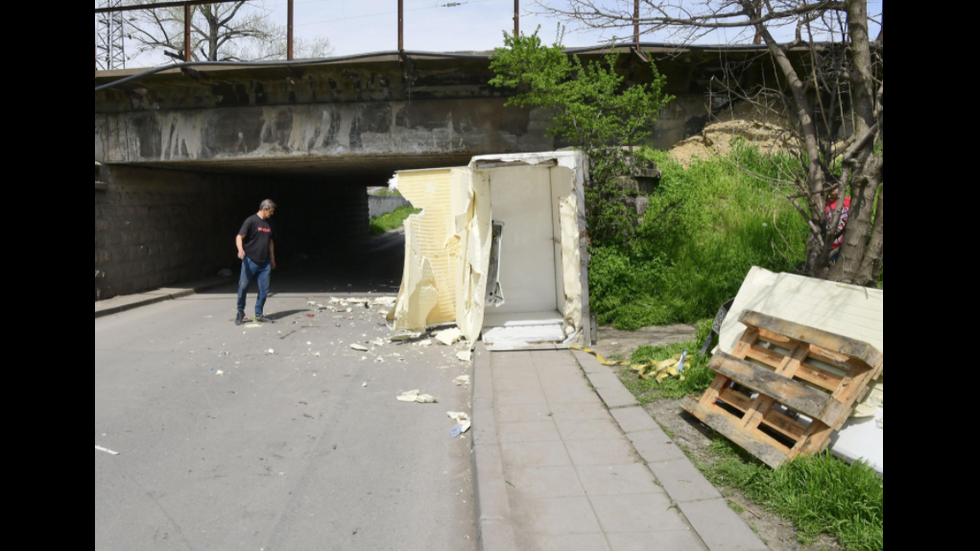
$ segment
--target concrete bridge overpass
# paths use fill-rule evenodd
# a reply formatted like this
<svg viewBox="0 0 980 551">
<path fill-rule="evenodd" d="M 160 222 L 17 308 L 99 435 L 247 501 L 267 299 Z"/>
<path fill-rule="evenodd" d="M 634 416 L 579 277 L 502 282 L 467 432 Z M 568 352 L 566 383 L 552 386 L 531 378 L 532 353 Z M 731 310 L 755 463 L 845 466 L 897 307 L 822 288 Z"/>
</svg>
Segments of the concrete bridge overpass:
<svg viewBox="0 0 980 551">
<path fill-rule="evenodd" d="M 232 241 L 241 222 L 267 196 L 279 201 L 280 255 L 284 258 L 301 251 L 350 249 L 367 236 L 367 186 L 384 185 L 395 170 L 465 165 L 474 155 L 554 150 L 566 146 L 545 133 L 550 120 L 548 110 L 504 107 L 509 92 L 491 87 L 488 54 L 412 54 L 404 58 L 396 54 L 368 55 L 317 63 L 194 66 L 141 75 L 139 70 L 96 73 L 95 130 L 96 180 L 104 184 L 96 192 L 96 300 L 208 275 L 236 264 Z M 678 97 L 664 112 L 650 143 L 664 149 L 700 131 L 708 120 L 708 106 L 723 107 L 725 102 L 708 98 L 712 77 L 722 77 L 724 64 L 740 60 L 746 63 L 745 82 L 765 79 L 766 64 L 748 62 L 761 54 L 758 48 L 676 48 L 649 44 L 642 49 L 668 78 L 668 92 Z M 652 79 L 650 65 L 626 48 L 617 68 L 633 83 Z M 577 52 L 587 60 L 609 52 L 596 49 Z"/>
</svg>

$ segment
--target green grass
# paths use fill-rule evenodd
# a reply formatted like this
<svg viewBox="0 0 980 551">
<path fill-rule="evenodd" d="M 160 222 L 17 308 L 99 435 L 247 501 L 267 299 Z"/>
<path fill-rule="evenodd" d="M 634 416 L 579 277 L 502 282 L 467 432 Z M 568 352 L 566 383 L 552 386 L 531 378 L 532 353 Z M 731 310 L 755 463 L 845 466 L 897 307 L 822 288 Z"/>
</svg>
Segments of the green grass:
<svg viewBox="0 0 980 551">
<path fill-rule="evenodd" d="M 674 378 L 666 379 L 661 385 L 654 380 L 644 380 L 629 376 L 623 377 L 624 384 L 638 399 L 642 406 L 659 399 L 676 399 L 691 395 L 701 395 L 710 385 L 715 376 L 714 372 L 707 368 L 708 358 L 699 356 L 700 349 L 704 342 L 710 335 L 713 320 L 705 320 L 699 324 L 698 336 L 695 341 L 659 347 L 645 346 L 637 350 L 630 359 L 634 364 L 649 361 L 664 361 L 688 350 L 688 360 L 684 370 L 685 381 Z"/>
<path fill-rule="evenodd" d="M 409 216 L 421 212 L 421 210 L 408 207 L 399 207 L 396 211 L 371 220 L 370 225 L 372 235 L 379 236 L 402 226 L 404 222 Z"/>
<path fill-rule="evenodd" d="M 878 478 L 873 469 L 863 464 L 856 464 L 849 466 L 828 454 L 801 458 L 776 470 L 770 469 L 719 435 L 711 445 L 711 453 L 718 458 L 713 465 L 698 465 L 707 478 L 716 486 L 738 489 L 749 499 L 775 514 L 791 520 L 795 523 L 801 543 L 809 546 L 823 533 L 836 537 L 846 551 L 883 551 L 883 479 Z"/>
<path fill-rule="evenodd" d="M 738 169 L 735 162 L 753 172 L 772 178 L 790 161 L 784 158 L 768 158 L 749 147 L 737 147 L 730 157 L 698 161 L 686 169 L 663 153 L 645 149 L 642 154 L 657 162 L 663 174 L 660 186 L 649 196 L 650 205 L 636 241 L 628 246 L 594 246 L 590 271 L 592 303 L 601 324 L 612 324 L 623 330 L 634 330 L 641 327 L 677 323 L 692 323 L 713 316 L 724 302 L 734 298 L 752 265 L 776 271 L 792 272 L 803 261 L 807 231 L 806 223 L 785 198 L 786 193 Z"/>
</svg>

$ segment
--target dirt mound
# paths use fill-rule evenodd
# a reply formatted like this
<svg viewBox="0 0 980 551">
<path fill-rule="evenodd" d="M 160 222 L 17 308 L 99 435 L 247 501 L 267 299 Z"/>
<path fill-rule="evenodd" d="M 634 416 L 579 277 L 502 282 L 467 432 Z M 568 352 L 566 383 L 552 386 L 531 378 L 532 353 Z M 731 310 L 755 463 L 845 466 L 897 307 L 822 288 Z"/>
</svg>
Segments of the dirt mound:
<svg viewBox="0 0 980 551">
<path fill-rule="evenodd" d="M 776 124 L 758 121 L 740 120 L 732 120 L 709 125 L 699 134 L 681 142 L 671 150 L 671 156 L 687 168 L 695 158 L 705 159 L 726 155 L 732 150 L 732 141 L 737 138 L 742 138 L 748 143 L 757 147 L 763 154 L 769 154 L 792 150 L 796 147 L 785 127 Z"/>
</svg>

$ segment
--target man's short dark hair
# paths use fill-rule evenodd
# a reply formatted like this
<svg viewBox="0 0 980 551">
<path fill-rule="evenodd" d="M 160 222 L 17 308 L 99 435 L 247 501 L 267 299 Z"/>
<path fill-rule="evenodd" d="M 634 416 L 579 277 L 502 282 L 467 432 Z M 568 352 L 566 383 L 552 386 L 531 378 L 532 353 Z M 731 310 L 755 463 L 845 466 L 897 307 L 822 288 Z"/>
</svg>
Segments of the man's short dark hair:
<svg viewBox="0 0 980 551">
<path fill-rule="evenodd" d="M 277 206 L 275 202 L 270 199 L 267 199 L 262 202 L 260 206 L 260 210 L 272 210 L 276 208 Z"/>
</svg>

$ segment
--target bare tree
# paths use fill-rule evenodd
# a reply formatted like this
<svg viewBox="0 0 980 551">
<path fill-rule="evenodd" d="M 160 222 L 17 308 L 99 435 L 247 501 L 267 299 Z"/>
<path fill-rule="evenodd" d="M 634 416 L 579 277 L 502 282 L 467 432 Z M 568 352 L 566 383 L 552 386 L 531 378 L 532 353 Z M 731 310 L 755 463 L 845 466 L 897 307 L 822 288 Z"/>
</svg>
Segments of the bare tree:
<svg viewBox="0 0 980 551">
<path fill-rule="evenodd" d="M 788 115 L 798 147 L 797 162 L 773 185 L 778 189 L 794 189 L 785 196 L 808 222 L 809 230 L 805 262 L 806 272 L 815 277 L 861 285 L 874 285 L 883 267 L 883 17 L 869 14 L 867 0 L 642 0 L 639 20 L 634 14 L 635 0 L 537 0 L 546 11 L 582 28 L 626 32 L 639 23 L 641 35 L 656 33 L 680 44 L 691 43 L 721 30 L 737 35 L 736 40 L 748 43 L 758 36 L 765 45 L 780 83 L 744 89 L 735 78 L 725 78 L 724 86 L 735 99 L 750 101 L 761 109 L 774 109 Z M 850 196 L 850 210 L 843 235 L 840 230 L 845 201 L 839 200 L 828 215 L 828 195 L 836 189 L 841 198 Z M 874 22 L 882 27 L 878 37 L 872 42 L 870 27 Z M 790 43 L 780 43 L 775 36 L 794 34 Z"/>
<path fill-rule="evenodd" d="M 192 7 L 191 40 L 191 58 L 196 61 L 248 61 L 286 58 L 286 30 L 284 25 L 277 25 L 270 21 L 263 0 L 242 1 L 223 4 L 208 4 Z M 137 46 L 133 56 L 162 50 L 165 56 L 184 60 L 184 8 L 166 8 L 131 12 L 127 20 L 127 35 Z M 327 38 L 312 40 L 297 39 L 293 47 L 299 58 L 326 57 L 333 51 Z M 152 5 L 156 0 L 127 0 L 128 5 Z"/>
</svg>

